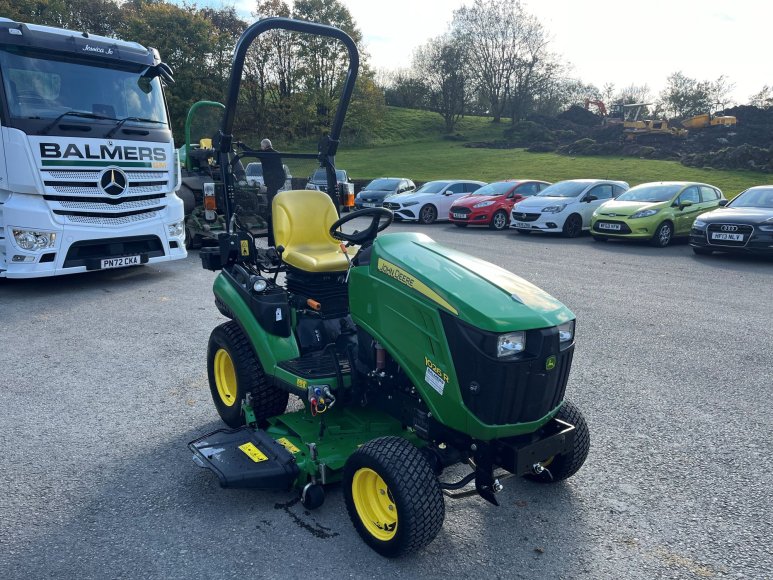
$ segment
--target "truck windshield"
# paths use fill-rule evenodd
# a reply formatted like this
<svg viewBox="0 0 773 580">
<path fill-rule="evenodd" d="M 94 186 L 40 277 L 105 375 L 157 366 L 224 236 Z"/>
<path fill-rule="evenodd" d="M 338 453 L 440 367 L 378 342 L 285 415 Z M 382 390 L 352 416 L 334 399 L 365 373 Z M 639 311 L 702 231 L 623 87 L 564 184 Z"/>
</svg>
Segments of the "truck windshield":
<svg viewBox="0 0 773 580">
<path fill-rule="evenodd" d="M 127 63 L 125 67 L 111 63 L 109 67 L 86 61 L 70 62 L 50 54 L 14 47 L 2 47 L 0 51 L 0 66 L 2 70 L 3 86 L 11 117 L 21 119 L 55 119 L 67 111 L 88 113 L 111 119 L 126 119 L 125 124 L 168 123 L 161 85 L 158 77 L 150 79 L 142 76 L 147 67 Z"/>
</svg>

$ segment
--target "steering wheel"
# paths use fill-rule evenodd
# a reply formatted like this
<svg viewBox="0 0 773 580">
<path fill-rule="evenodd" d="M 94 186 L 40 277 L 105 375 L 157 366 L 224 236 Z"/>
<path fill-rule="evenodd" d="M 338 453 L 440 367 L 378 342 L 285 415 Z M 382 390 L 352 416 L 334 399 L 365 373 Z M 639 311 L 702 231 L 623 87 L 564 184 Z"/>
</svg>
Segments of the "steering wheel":
<svg viewBox="0 0 773 580">
<path fill-rule="evenodd" d="M 351 245 L 363 245 L 373 241 L 376 237 L 378 233 L 382 231 L 391 224 L 394 218 L 394 214 L 391 210 L 381 207 L 367 208 L 347 214 L 339 219 L 330 226 L 329 232 L 332 237 L 338 240 L 347 242 Z M 373 216 L 370 224 L 364 231 L 356 231 L 350 234 L 338 230 L 341 226 L 357 217 Z M 386 220 L 382 224 L 382 219 Z"/>
</svg>

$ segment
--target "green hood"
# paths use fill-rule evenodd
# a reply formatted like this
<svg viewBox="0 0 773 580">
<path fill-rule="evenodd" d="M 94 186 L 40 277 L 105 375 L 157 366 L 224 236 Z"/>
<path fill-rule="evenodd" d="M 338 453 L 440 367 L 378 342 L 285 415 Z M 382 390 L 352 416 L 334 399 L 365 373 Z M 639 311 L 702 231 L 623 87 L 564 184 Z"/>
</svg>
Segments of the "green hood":
<svg viewBox="0 0 773 580">
<path fill-rule="evenodd" d="M 650 209 L 660 209 L 670 204 L 670 200 L 663 202 L 650 202 L 622 201 L 612 200 L 601 205 L 596 213 L 599 215 L 606 216 L 613 214 L 626 217 L 643 210 Z"/>
<path fill-rule="evenodd" d="M 534 285 L 502 268 L 485 261 L 440 245 L 424 234 L 400 233 L 380 236 L 376 241 L 370 267 L 372 275 L 390 278 L 396 283 L 406 285 L 464 321 L 478 328 L 495 332 L 541 328 L 557 325 L 575 318 L 572 312 L 556 299 Z"/>
</svg>

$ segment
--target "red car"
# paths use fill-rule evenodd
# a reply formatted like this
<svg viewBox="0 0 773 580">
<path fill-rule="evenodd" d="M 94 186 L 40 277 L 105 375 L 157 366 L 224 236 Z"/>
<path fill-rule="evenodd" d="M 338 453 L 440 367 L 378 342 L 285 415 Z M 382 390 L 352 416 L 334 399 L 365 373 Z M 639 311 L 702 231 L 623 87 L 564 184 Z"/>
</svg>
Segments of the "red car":
<svg viewBox="0 0 773 580">
<path fill-rule="evenodd" d="M 527 197 L 535 195 L 551 184 L 543 181 L 529 180 L 506 180 L 490 183 L 480 188 L 474 192 L 455 201 L 451 206 L 449 212 L 449 220 L 459 227 L 465 227 L 470 224 L 475 225 L 488 225 L 491 229 L 500 230 L 506 229 L 509 225 L 510 213 L 514 204 Z"/>
</svg>

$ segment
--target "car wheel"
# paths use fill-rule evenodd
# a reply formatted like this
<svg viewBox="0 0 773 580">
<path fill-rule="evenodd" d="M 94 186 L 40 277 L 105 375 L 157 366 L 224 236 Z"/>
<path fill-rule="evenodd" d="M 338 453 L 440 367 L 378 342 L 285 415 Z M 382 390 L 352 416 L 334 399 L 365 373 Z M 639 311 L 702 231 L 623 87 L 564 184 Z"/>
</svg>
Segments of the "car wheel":
<svg viewBox="0 0 773 580">
<path fill-rule="evenodd" d="M 422 207 L 419 213 L 419 222 L 423 224 L 430 224 L 435 222 L 437 218 L 437 209 L 432 205 L 429 204 Z"/>
<path fill-rule="evenodd" d="M 466 228 L 468 224 L 466 223 L 454 222 L 454 225 L 457 227 L 462 228 Z"/>
<path fill-rule="evenodd" d="M 437 477 L 421 451 L 408 441 L 398 437 L 390 436 L 372 440 L 359 447 L 349 458 L 344 466 L 343 481 L 343 492 L 348 514 L 363 541 L 383 556 L 392 557 L 410 554 L 429 544 L 439 532 L 443 524 L 445 513 L 444 499 Z"/>
<path fill-rule="evenodd" d="M 495 230 L 500 231 L 504 229 L 508 226 L 508 218 L 507 214 L 503 211 L 497 211 L 492 217 L 489 227 Z"/>
<path fill-rule="evenodd" d="M 659 225 L 654 234 L 650 242 L 654 247 L 667 247 L 670 243 L 673 237 L 673 227 L 672 223 L 668 221 L 665 221 Z"/>
<path fill-rule="evenodd" d="M 245 423 L 240 404 L 249 392 L 251 396 L 253 410 L 258 421 L 283 413 L 288 404 L 288 392 L 268 384 L 262 367 L 249 340 L 235 321 L 229 321 L 218 326 L 212 331 L 209 341 L 207 355 L 207 364 L 210 389 L 214 404 L 222 420 L 231 427 L 239 427 Z"/>
<path fill-rule="evenodd" d="M 699 247 L 693 246 L 692 248 L 693 252 L 697 255 L 711 255 L 713 252 L 713 250 L 706 248 Z"/>
<path fill-rule="evenodd" d="M 530 474 L 523 476 L 527 479 L 540 483 L 554 483 L 569 478 L 577 472 L 586 460 L 590 447 L 590 433 L 586 422 L 580 410 L 569 401 L 565 400 L 555 417 L 575 426 L 574 440 L 572 449 L 565 454 L 554 455 L 540 462 L 546 469 L 538 474 Z"/>
<path fill-rule="evenodd" d="M 563 237 L 570 238 L 574 238 L 580 235 L 582 228 L 582 218 L 576 214 L 571 214 L 566 220 L 562 229 L 562 233 Z"/>
</svg>

